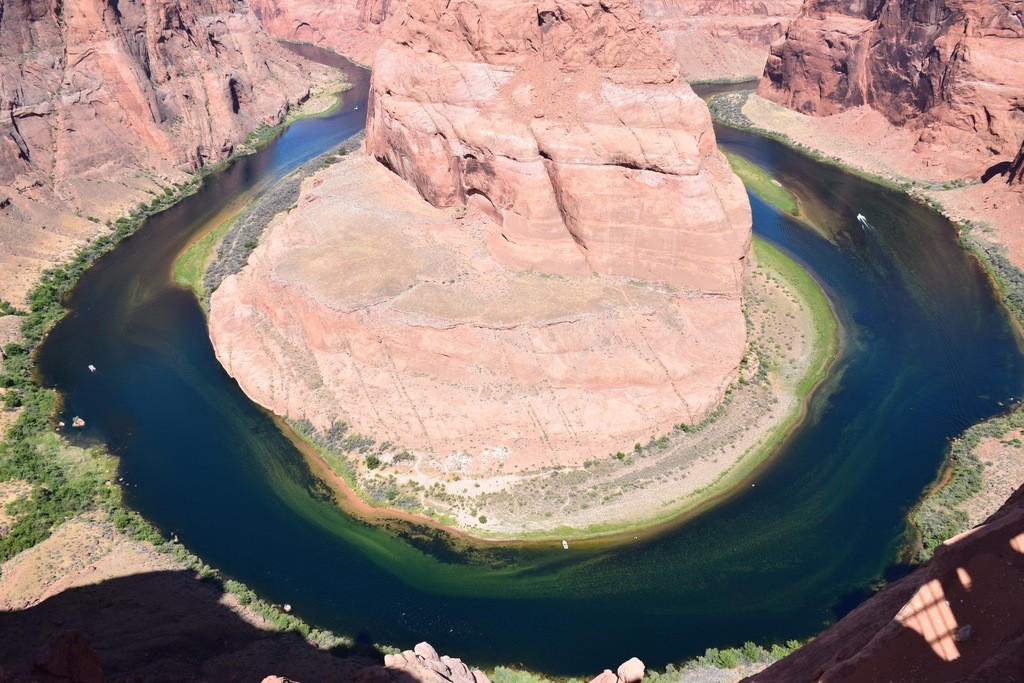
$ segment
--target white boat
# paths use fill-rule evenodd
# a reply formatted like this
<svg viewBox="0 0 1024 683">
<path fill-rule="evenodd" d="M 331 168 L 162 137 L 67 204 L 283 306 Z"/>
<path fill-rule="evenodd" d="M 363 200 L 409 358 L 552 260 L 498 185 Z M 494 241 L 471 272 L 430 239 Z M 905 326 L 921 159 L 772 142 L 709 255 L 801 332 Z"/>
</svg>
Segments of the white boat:
<svg viewBox="0 0 1024 683">
<path fill-rule="evenodd" d="M 92 372 L 96 372 L 96 368 L 94 365 L 90 364 L 89 366 L 88 364 L 88 369 Z"/>
<path fill-rule="evenodd" d="M 858 221 L 862 222 L 862 223 L 867 221 L 864 215 L 858 213 L 857 216 Z"/>
<path fill-rule="evenodd" d="M 569 549 L 569 545 L 567 541 L 563 539 L 562 543 L 563 549 L 567 550 Z"/>
</svg>

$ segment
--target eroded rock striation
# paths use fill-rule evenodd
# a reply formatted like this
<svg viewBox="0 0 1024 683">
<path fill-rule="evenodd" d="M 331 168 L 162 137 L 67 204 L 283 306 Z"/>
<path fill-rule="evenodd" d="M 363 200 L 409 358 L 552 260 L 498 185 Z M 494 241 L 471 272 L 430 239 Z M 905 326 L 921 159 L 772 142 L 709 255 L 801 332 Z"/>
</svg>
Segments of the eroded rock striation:
<svg viewBox="0 0 1024 683">
<path fill-rule="evenodd" d="M 443 7 L 429 0 L 413 0 L 393 38 L 377 53 L 372 80 L 366 142 L 367 151 L 410 183 L 434 206 L 451 207 L 467 202 L 493 218 L 500 226 L 490 241 L 492 253 L 510 267 L 579 276 L 594 272 L 658 281 L 689 290 L 739 297 L 750 236 L 750 212 L 742 186 L 717 150 L 707 108 L 680 77 L 677 65 L 661 48 L 657 38 L 628 2 L 583 1 L 540 3 L 458 0 Z"/>
<path fill-rule="evenodd" d="M 644 18 L 655 27 L 667 51 L 680 62 L 682 75 L 689 81 L 757 79 L 762 75 L 770 46 L 784 36 L 790 22 L 800 9 L 801 0 L 702 0 L 698 2 L 679 0 L 637 0 Z"/>
<path fill-rule="evenodd" d="M 894 124 L 920 130 L 916 152 L 938 157 L 950 153 L 968 156 L 980 168 L 1014 157 L 1024 137 L 1024 74 L 1019 56 L 1024 52 L 1024 28 L 1019 0 L 976 1 L 972 0 L 886 0 L 874 3 L 841 3 L 830 0 L 807 0 L 782 41 L 773 46 L 759 91 L 760 95 L 802 112 L 822 116 L 861 106 L 873 107 Z"/>
<path fill-rule="evenodd" d="M 227 279 L 211 298 L 210 334 L 222 363 L 252 398 L 276 413 L 310 421 L 322 431 L 343 420 L 351 431 L 413 451 L 413 476 L 426 485 L 452 475 L 496 476 L 550 465 L 578 465 L 703 419 L 719 402 L 738 371 L 745 344 L 742 292 L 750 238 L 750 213 L 743 187 L 717 149 L 709 115 L 637 12 L 626 2 L 578 0 L 540 4 L 504 1 L 436 3 L 416 0 L 376 58 L 367 133 L 368 156 L 356 155 L 308 180 L 296 208 L 274 223 L 242 272 Z M 410 468 L 403 453 L 394 466 Z"/>
<path fill-rule="evenodd" d="M 0 190 L 0 271 L 22 282 L 0 281 L 0 295 L 15 299 L 39 271 L 101 228 L 86 219 L 108 217 L 150 189 L 182 179 L 181 173 L 226 156 L 254 127 L 279 123 L 289 105 L 307 96 L 311 69 L 271 40 L 246 5 L 225 0 L 143 1 L 115 3 L 93 0 L 4 2 L 0 6 Z"/>
</svg>

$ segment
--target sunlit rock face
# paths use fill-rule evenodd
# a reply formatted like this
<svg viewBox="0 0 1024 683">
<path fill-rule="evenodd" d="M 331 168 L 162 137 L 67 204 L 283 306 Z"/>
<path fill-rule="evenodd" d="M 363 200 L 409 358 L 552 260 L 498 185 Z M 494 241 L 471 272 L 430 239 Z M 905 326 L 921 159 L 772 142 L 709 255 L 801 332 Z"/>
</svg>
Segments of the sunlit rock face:
<svg viewBox="0 0 1024 683">
<path fill-rule="evenodd" d="M 492 252 L 509 267 L 534 268 L 562 275 L 582 275 L 594 272 L 659 281 L 690 290 L 739 296 L 750 237 L 750 214 L 743 188 L 718 152 L 707 108 L 679 76 L 678 66 L 662 49 L 656 35 L 628 2 L 526 3 L 496 0 L 451 2 L 444 9 L 427 0 L 417 0 L 376 56 L 367 129 L 367 151 L 415 187 L 426 200 L 440 208 L 468 202 L 489 214 L 501 227 L 491 243 Z"/>
<path fill-rule="evenodd" d="M 396 28 L 375 59 L 364 156 L 351 157 L 308 182 L 296 207 L 274 225 L 244 271 L 226 281 L 211 300 L 211 334 L 221 361 L 251 397 L 274 411 L 324 427 L 343 419 L 353 430 L 412 449 L 425 479 L 513 472 L 555 464 L 581 464 L 702 419 L 718 404 L 737 374 L 745 343 L 742 291 L 750 240 L 751 212 L 742 186 L 718 151 L 708 112 L 632 5 L 623 1 L 538 3 L 417 0 L 389 20 Z"/>
</svg>

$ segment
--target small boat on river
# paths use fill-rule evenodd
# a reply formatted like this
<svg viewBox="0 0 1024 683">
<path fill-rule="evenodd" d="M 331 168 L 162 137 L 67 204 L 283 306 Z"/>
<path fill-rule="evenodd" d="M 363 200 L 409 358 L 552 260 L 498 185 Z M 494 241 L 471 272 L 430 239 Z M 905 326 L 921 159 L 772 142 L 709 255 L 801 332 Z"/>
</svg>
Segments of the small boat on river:
<svg viewBox="0 0 1024 683">
<path fill-rule="evenodd" d="M 563 539 L 562 543 L 563 549 L 567 550 L 569 549 L 569 545 L 567 541 Z"/>
</svg>

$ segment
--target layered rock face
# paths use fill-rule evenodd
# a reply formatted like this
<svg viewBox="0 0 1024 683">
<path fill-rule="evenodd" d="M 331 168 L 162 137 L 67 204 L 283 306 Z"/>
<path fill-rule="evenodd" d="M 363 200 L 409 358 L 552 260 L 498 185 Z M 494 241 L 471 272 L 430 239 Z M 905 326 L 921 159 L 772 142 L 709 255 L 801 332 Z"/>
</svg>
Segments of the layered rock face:
<svg viewBox="0 0 1024 683">
<path fill-rule="evenodd" d="M 347 0 L 343 2 L 328 0 L 250 0 L 250 6 L 270 33 L 281 39 L 313 43 L 333 50 L 363 64 L 371 64 L 376 50 L 387 35 L 383 24 L 389 16 L 404 7 L 405 0 Z"/>
<path fill-rule="evenodd" d="M 801 649 L 748 680 L 757 682 L 844 681 L 984 681 L 1017 680 L 1024 669 L 1024 489 L 1018 489 L 1002 508 L 979 527 L 949 541 L 936 550 L 933 559 L 904 578 L 888 586 Z"/>
<path fill-rule="evenodd" d="M 307 182 L 297 207 L 273 226 L 243 272 L 226 280 L 211 298 L 210 334 L 222 363 L 254 400 L 285 416 L 308 419 L 322 430 L 343 419 L 354 431 L 410 449 L 417 455 L 416 476 L 426 483 L 452 474 L 489 476 L 555 464 L 576 465 L 669 431 L 675 424 L 700 422 L 718 403 L 737 374 L 746 339 L 741 296 L 750 237 L 750 213 L 743 187 L 716 148 L 709 115 L 634 9 L 625 2 L 581 0 L 536 4 L 504 0 L 436 2 L 417 0 L 400 19 L 397 34 L 378 51 L 371 90 L 366 146 L 374 158 L 356 156 Z"/>
<path fill-rule="evenodd" d="M 1024 8 L 1019 0 L 978 1 L 974 0 L 887 0 L 871 3 L 838 3 L 833 0 L 808 0 L 783 41 L 773 46 L 759 94 L 799 111 L 821 116 L 863 105 L 876 109 L 894 124 L 922 129 L 916 151 L 933 156 L 953 152 L 969 156 L 979 168 L 1013 158 L 1024 137 L 1024 73 L 1019 56 L 1024 52 L 1024 28 L 1019 17 Z"/>
<path fill-rule="evenodd" d="M 279 123 L 289 104 L 308 95 L 309 69 L 271 40 L 245 5 L 226 0 L 143 0 L 115 3 L 93 0 L 3 2 L 0 7 L 0 192 L 5 195 L 0 212 L 0 271 L 25 270 L 27 280 L 55 256 L 96 231 L 96 226 L 74 212 L 105 218 L 143 190 L 181 178 L 180 173 L 224 157 L 257 125 Z M 2 295 L 16 299 L 5 280 Z"/>
<path fill-rule="evenodd" d="M 739 297 L 750 236 L 750 211 L 741 185 L 717 151 L 707 108 L 678 75 L 678 67 L 661 48 L 654 33 L 625 0 L 535 3 L 459 0 L 443 8 L 428 0 L 413 0 L 394 36 L 377 54 L 371 88 L 366 150 L 410 183 L 428 202 L 442 208 L 467 203 L 482 210 L 501 226 L 491 241 L 492 254 L 510 267 L 579 276 L 593 272 L 655 280 L 689 290 Z"/>
<path fill-rule="evenodd" d="M 784 36 L 790 22 L 800 9 L 801 0 L 702 0 L 698 2 L 679 0 L 637 0 L 644 18 L 655 27 L 666 49 L 680 63 L 682 75 L 688 80 L 733 80 L 756 79 L 762 75 L 771 44 Z"/>
<path fill-rule="evenodd" d="M 75 0 L 56 6 L 46 2 L 4 3 L 0 33 L 2 81 L 0 100 L 5 116 L 0 161 L 0 183 L 29 182 L 52 174 L 57 186 L 83 173 L 129 169 L 164 162 L 193 169 L 222 156 L 261 123 L 278 123 L 289 103 L 305 94 L 307 79 L 299 62 L 276 46 L 245 6 L 225 0 L 143 1 L 112 4 L 98 0 Z"/>
</svg>

